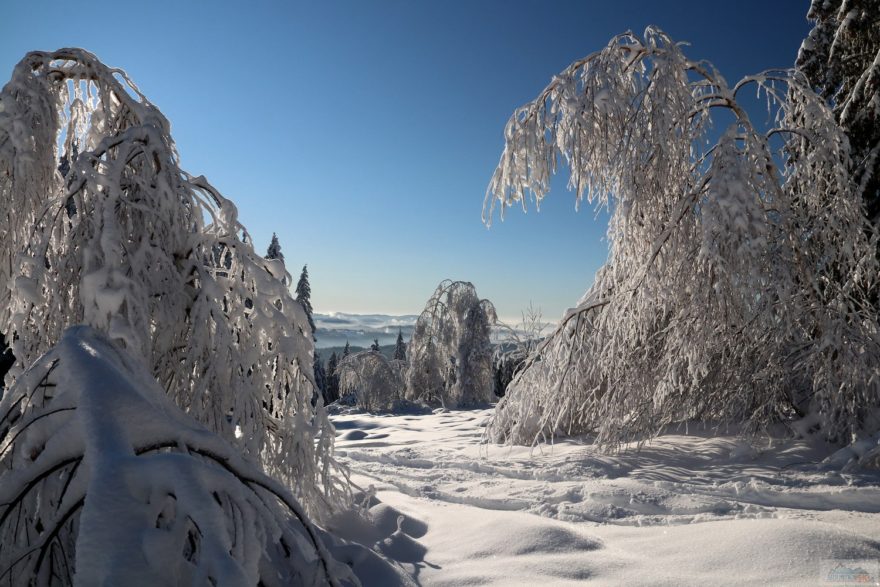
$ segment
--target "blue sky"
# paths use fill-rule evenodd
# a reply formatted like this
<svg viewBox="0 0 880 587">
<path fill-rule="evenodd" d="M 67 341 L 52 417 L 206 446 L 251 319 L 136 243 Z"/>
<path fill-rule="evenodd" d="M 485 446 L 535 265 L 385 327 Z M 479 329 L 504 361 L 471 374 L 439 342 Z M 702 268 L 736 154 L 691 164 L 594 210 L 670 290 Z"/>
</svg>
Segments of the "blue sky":
<svg viewBox="0 0 880 587">
<path fill-rule="evenodd" d="M 615 34 L 656 24 L 678 40 L 690 41 L 689 56 L 711 60 L 730 81 L 765 68 L 790 66 L 810 26 L 805 17 L 809 3 L 790 0 L 725 2 L 653 1 L 600 2 L 506 1 L 194 2 L 95 3 L 30 1 L 4 2 L 0 11 L 0 79 L 7 79 L 15 63 L 29 50 L 81 46 L 97 54 L 106 64 L 122 67 L 169 119 L 185 170 L 204 175 L 239 206 L 240 216 L 262 252 L 277 231 L 292 274 L 308 262 L 316 311 L 417 313 L 441 279 L 472 280 L 480 295 L 493 301 L 502 317 L 516 317 L 531 301 L 553 320 L 579 299 L 606 256 L 605 216 L 586 208 L 575 214 L 573 197 L 560 181 L 539 212 L 512 209 L 488 230 L 480 221 L 484 191 L 502 149 L 502 130 L 513 109 L 536 96 L 555 74 L 572 61 L 602 47 Z"/>
</svg>

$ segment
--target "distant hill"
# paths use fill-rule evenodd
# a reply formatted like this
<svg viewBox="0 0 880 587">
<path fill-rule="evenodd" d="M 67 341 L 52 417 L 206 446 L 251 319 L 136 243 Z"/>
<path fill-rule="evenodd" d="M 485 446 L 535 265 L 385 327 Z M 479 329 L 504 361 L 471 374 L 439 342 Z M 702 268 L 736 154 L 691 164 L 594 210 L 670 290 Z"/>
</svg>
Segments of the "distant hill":
<svg viewBox="0 0 880 587">
<path fill-rule="evenodd" d="M 375 338 L 379 341 L 383 353 L 391 357 L 399 329 L 402 333 L 404 341 L 408 344 L 412 336 L 414 326 L 418 315 L 351 314 L 340 312 L 326 314 L 316 313 L 313 316 L 316 326 L 316 347 L 325 361 L 335 349 L 339 355 L 346 342 L 351 345 L 353 351 L 369 349 Z M 493 330 L 493 341 L 502 342 L 510 338 L 510 330 L 496 326 Z M 552 328 L 554 323 L 543 323 L 545 336 Z M 521 330 L 517 330 L 520 337 L 527 334 Z M 386 353 L 386 347 L 392 350 Z"/>
<path fill-rule="evenodd" d="M 314 313 L 316 328 L 316 346 L 326 360 L 335 347 L 339 353 L 347 340 L 353 348 L 359 346 L 361 350 L 368 349 L 376 338 L 382 346 L 395 345 L 399 329 L 402 333 L 404 340 L 408 342 L 412 335 L 413 327 L 418 316 L 414 315 L 352 314 L 337 312 L 328 314 Z"/>
<path fill-rule="evenodd" d="M 344 348 L 344 344 L 340 346 L 326 347 L 319 347 L 315 349 L 320 355 L 321 361 L 326 366 L 328 360 L 333 352 L 336 352 L 338 356 L 341 359 Z M 385 357 L 389 359 L 393 358 L 395 344 L 386 345 L 380 346 L 380 351 Z M 350 351 L 352 354 L 363 351 L 369 350 L 369 346 L 363 347 L 351 345 Z"/>
</svg>

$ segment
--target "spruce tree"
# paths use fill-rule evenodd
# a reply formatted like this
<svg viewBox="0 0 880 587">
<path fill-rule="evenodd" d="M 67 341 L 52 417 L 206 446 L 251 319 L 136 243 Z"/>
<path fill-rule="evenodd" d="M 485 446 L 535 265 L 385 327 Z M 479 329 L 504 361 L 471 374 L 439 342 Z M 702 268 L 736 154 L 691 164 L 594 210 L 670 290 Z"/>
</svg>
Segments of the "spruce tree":
<svg viewBox="0 0 880 587">
<path fill-rule="evenodd" d="M 326 373 L 320 355 L 317 351 L 314 354 L 314 358 L 313 367 L 315 383 L 315 393 L 320 394 L 324 399 L 326 405 L 326 392 L 327 380 Z"/>
<path fill-rule="evenodd" d="M 272 238 L 265 257 L 267 259 L 276 259 L 284 262 L 284 254 L 282 253 L 280 244 L 278 239 L 276 233 L 273 232 Z"/>
<path fill-rule="evenodd" d="M 311 329 L 313 339 L 316 340 L 315 333 L 316 329 L 313 318 L 313 311 L 310 299 L 311 292 L 308 275 L 307 265 L 304 265 L 295 291 L 296 297 L 296 301 L 300 303 L 306 314 L 309 325 Z"/>
<path fill-rule="evenodd" d="M 326 373 L 326 382 L 324 396 L 326 406 L 338 399 L 339 395 L 339 379 L 337 371 L 337 368 L 339 360 L 335 350 L 331 355 L 328 361 Z"/>
<path fill-rule="evenodd" d="M 399 331 L 394 352 L 393 359 L 402 361 L 406 361 L 406 344 L 403 339 L 402 334 L 402 330 L 399 329 Z"/>
<path fill-rule="evenodd" d="M 853 178 L 859 187 L 868 218 L 876 226 L 880 225 L 880 3 L 876 0 L 813 0 L 807 16 L 815 22 L 815 26 L 803 43 L 796 62 L 797 70 L 805 75 L 810 84 L 831 108 L 836 120 L 849 139 Z"/>
<path fill-rule="evenodd" d="M 346 343 L 345 346 L 343 350 L 342 358 L 344 359 L 346 357 L 350 355 L 351 352 L 349 343 L 346 339 Z"/>
</svg>

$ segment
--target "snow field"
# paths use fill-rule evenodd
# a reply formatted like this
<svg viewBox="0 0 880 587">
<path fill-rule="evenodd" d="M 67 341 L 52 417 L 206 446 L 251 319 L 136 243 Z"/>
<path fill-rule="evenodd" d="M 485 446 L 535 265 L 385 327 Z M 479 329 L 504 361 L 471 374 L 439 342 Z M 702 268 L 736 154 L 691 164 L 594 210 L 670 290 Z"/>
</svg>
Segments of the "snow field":
<svg viewBox="0 0 880 587">
<path fill-rule="evenodd" d="M 569 439 L 541 448 L 487 446 L 479 443 L 490 410 L 440 411 L 427 415 L 373 415 L 355 412 L 335 415 L 338 456 L 352 468 L 354 481 L 365 490 L 372 526 L 331 525 L 329 531 L 374 546 L 422 585 L 568 585 L 587 581 L 599 585 L 818 585 L 825 560 L 880 559 L 880 491 L 877 476 L 821 472 L 815 465 L 829 448 L 781 438 L 755 447 L 734 434 L 694 429 L 666 433 L 652 443 L 613 455 L 598 453 L 586 439 Z M 366 586 L 382 584 L 356 568 Z"/>
</svg>

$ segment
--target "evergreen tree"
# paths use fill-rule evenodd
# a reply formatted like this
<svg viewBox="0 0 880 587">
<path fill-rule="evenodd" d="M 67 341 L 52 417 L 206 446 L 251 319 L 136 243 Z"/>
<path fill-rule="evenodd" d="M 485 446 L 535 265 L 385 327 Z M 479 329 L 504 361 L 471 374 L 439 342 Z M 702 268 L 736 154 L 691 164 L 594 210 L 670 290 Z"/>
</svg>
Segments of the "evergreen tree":
<svg viewBox="0 0 880 587">
<path fill-rule="evenodd" d="M 276 233 L 273 232 L 272 238 L 265 257 L 267 259 L 276 259 L 284 262 L 284 254 L 282 253 L 280 244 L 278 239 Z"/>
<path fill-rule="evenodd" d="M 812 0 L 808 16 L 816 24 L 801 47 L 796 64 L 797 69 L 806 76 L 810 84 L 830 107 L 836 120 L 849 139 L 853 178 L 859 187 L 869 220 L 876 226 L 880 224 L 880 3 L 876 0 Z"/>
<path fill-rule="evenodd" d="M 300 303 L 304 310 L 311 330 L 313 339 L 316 340 L 315 333 L 316 329 L 313 318 L 313 311 L 310 299 L 311 292 L 308 275 L 307 265 L 304 265 L 295 291 L 296 297 L 296 301 Z"/>
<path fill-rule="evenodd" d="M 324 399 L 325 397 L 325 406 L 335 401 L 339 398 L 339 379 L 337 369 L 339 360 L 335 350 L 331 355 L 328 361 L 326 373 L 326 381 Z"/>
<path fill-rule="evenodd" d="M 348 341 L 346 341 L 345 348 L 344 346 L 342 357 L 343 359 L 350 355 L 351 351 L 350 350 L 350 345 Z"/>
<path fill-rule="evenodd" d="M 327 380 L 326 373 L 320 355 L 317 351 L 314 354 L 314 360 L 313 365 L 315 384 L 315 394 L 317 399 L 317 394 L 320 394 L 324 399 L 326 406 L 326 388 Z"/>
<path fill-rule="evenodd" d="M 393 356 L 393 359 L 402 361 L 406 361 L 406 344 L 403 339 L 402 332 L 399 328 L 399 331 Z"/>
<path fill-rule="evenodd" d="M 378 352 L 380 351 L 380 346 L 378 340 L 379 339 L 374 339 L 374 341 L 370 348 L 371 351 Z"/>
</svg>

